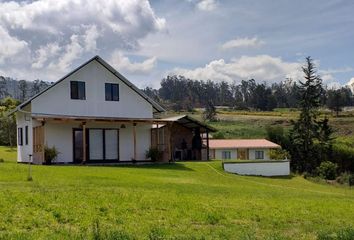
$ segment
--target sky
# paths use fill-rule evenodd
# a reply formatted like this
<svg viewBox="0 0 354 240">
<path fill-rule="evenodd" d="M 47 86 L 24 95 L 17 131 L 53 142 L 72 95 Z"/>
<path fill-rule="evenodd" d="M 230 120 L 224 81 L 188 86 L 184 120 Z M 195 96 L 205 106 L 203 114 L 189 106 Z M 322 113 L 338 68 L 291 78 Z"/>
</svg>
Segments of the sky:
<svg viewBox="0 0 354 240">
<path fill-rule="evenodd" d="M 158 87 L 162 78 L 172 74 L 183 75 L 190 79 L 235 82 L 252 78 L 259 82 L 274 83 L 290 78 L 297 80 L 302 79 L 301 67 L 306 56 L 312 56 L 324 83 L 330 87 L 338 87 L 350 83 L 354 84 L 354 1 L 340 0 L 257 0 L 128 0 L 107 0 L 103 1 L 65 0 L 11 1 L 0 0 L 0 75 L 21 79 L 55 81 L 95 55 L 99 55 L 139 87 Z"/>
</svg>

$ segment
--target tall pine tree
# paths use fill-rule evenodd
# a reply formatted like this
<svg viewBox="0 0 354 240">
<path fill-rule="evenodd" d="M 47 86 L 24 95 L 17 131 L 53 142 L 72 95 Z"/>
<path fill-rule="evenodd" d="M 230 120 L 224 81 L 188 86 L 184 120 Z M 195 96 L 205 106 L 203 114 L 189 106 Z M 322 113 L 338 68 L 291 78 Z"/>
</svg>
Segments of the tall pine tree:
<svg viewBox="0 0 354 240">
<path fill-rule="evenodd" d="M 300 101 L 300 106 L 301 112 L 297 121 L 293 122 L 293 127 L 290 132 L 292 164 L 293 170 L 300 172 L 312 172 L 318 163 L 318 158 L 316 155 L 315 141 L 318 136 L 319 126 L 316 120 L 319 114 L 318 109 L 320 105 L 321 95 L 323 93 L 322 82 L 321 78 L 317 75 L 315 66 L 311 58 L 307 56 L 305 66 L 302 67 L 305 81 L 303 83 L 301 80 L 298 89 L 301 98 Z"/>
</svg>

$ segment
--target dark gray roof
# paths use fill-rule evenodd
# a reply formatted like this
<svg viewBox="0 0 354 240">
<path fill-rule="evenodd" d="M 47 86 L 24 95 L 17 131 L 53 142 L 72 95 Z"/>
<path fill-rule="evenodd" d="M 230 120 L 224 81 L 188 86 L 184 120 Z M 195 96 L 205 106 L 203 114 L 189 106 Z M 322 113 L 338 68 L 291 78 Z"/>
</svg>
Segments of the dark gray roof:
<svg viewBox="0 0 354 240">
<path fill-rule="evenodd" d="M 193 129 L 194 128 L 200 128 L 200 129 L 202 133 L 207 131 L 210 132 L 215 132 L 218 130 L 214 128 L 191 117 L 187 115 L 179 115 L 181 116 L 177 116 L 166 118 L 160 119 L 163 121 L 169 121 L 176 122 L 180 124 L 185 127 Z"/>
<path fill-rule="evenodd" d="M 129 87 L 137 93 L 148 102 L 152 105 L 156 112 L 163 112 L 165 111 L 160 105 L 150 98 L 143 92 L 117 71 L 110 65 L 99 56 L 97 55 L 75 69 L 60 79 L 52 85 L 35 95 L 18 106 L 15 110 L 10 113 L 11 114 L 21 109 L 31 102 L 31 101 L 50 89 L 59 83 L 85 66 L 91 62 L 95 60 L 99 63 L 114 75 L 118 78 Z"/>
</svg>

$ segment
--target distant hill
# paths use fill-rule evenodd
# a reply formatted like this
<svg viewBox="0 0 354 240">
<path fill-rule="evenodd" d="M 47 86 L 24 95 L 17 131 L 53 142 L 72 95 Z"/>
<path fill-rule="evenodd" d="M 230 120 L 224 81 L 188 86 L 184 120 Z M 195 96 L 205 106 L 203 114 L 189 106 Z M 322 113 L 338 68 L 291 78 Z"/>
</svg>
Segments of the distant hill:
<svg viewBox="0 0 354 240">
<path fill-rule="evenodd" d="M 0 99 L 2 99 L 6 97 L 10 97 L 23 101 L 29 98 L 38 93 L 52 84 L 54 83 L 41 80 L 27 81 L 29 80 L 17 80 L 10 77 L 8 77 L 0 76 Z"/>
</svg>

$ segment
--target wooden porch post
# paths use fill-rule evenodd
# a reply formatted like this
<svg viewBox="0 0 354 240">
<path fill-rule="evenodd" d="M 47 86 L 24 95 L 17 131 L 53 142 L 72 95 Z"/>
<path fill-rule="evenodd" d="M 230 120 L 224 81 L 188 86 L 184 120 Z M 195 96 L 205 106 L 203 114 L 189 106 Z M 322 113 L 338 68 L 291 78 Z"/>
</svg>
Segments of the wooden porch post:
<svg viewBox="0 0 354 240">
<path fill-rule="evenodd" d="M 168 152 L 168 160 L 171 161 L 173 160 L 172 147 L 172 142 L 171 144 L 172 136 L 171 138 L 172 132 L 172 124 L 170 122 L 167 124 L 168 128 L 167 126 L 168 134 L 168 140 L 167 138 L 168 144 L 167 148 Z"/>
<path fill-rule="evenodd" d="M 156 128 L 156 147 L 159 151 L 159 124 L 157 121 Z"/>
<path fill-rule="evenodd" d="M 137 158 L 137 148 L 136 144 L 137 146 L 136 141 L 136 127 L 137 123 L 133 123 L 133 138 L 134 154 L 134 160 L 138 159 Z"/>
<path fill-rule="evenodd" d="M 209 157 L 209 132 L 207 128 L 206 132 L 206 136 L 207 140 L 206 138 L 207 142 L 207 160 L 211 159 Z"/>
<path fill-rule="evenodd" d="M 85 164 L 87 159 L 86 146 L 86 122 L 83 122 L 82 124 L 82 128 L 83 134 L 82 132 L 83 136 L 82 134 L 83 138 L 83 158 L 82 163 Z"/>
</svg>

